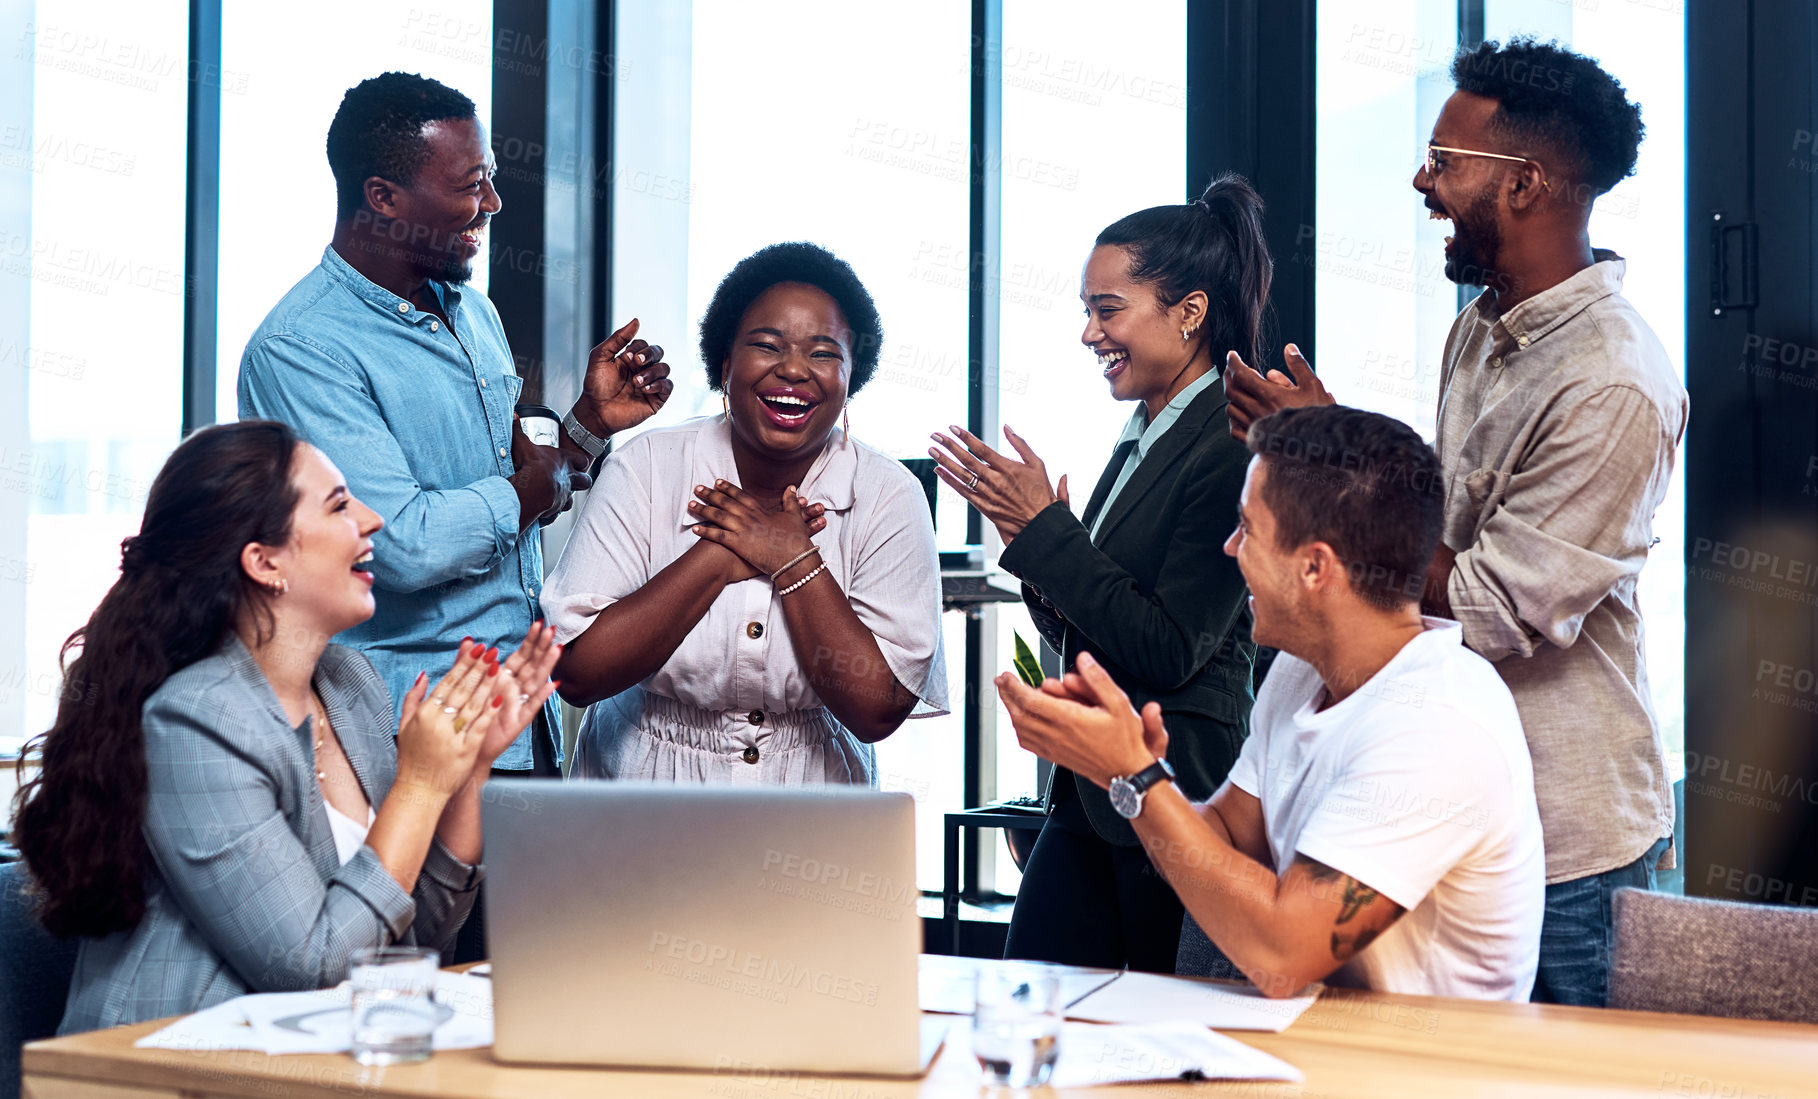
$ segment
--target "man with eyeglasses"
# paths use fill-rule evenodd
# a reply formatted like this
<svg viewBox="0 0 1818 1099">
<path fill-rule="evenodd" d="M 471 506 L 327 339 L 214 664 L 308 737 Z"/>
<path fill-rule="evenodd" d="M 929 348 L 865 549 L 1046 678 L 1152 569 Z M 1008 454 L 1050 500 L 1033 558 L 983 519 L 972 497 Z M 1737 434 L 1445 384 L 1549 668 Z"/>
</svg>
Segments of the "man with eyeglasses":
<svg viewBox="0 0 1818 1099">
<path fill-rule="evenodd" d="M 1656 870 L 1672 866 L 1673 800 L 1647 678 L 1636 583 L 1652 542 L 1652 516 L 1664 498 L 1687 417 L 1687 395 L 1659 339 L 1620 292 L 1626 261 L 1588 240 L 1592 202 L 1633 172 L 1644 126 L 1621 85 L 1592 60 L 1556 45 L 1520 38 L 1459 53 L 1451 68 L 1456 87 L 1435 123 L 1425 162 L 1412 180 L 1431 216 L 1453 222 L 1444 252 L 1447 279 L 1486 288 L 1455 320 L 1443 353 L 1436 444 L 1446 479 L 1444 537 L 1428 572 L 1424 611 L 1461 622 L 1467 645 L 1494 663 L 1515 699 L 1530 747 L 1546 847 L 1547 898 L 1534 1000 L 1602 1006 L 1606 1001 L 1613 940 L 1611 894 L 1622 885 L 1654 888 Z M 1292 344 L 1283 353 L 1287 371 L 1226 370 L 1234 433 L 1275 409 L 1334 401 Z"/>
</svg>

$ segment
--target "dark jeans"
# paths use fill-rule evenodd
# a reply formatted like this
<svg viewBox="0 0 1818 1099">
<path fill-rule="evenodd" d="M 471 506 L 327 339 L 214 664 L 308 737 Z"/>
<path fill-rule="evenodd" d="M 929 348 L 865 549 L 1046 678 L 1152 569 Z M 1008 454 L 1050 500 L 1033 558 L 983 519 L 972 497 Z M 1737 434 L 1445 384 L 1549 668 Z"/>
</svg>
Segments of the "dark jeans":
<svg viewBox="0 0 1818 1099">
<path fill-rule="evenodd" d="M 1068 789 L 1057 792 L 1055 807 L 1040 833 L 1024 873 L 1012 917 L 1005 952 L 1005 957 L 1087 966 L 1164 973 L 1173 973 L 1184 911 L 1173 890 L 1140 847 L 1118 847 L 1097 836 L 1077 796 Z"/>
<path fill-rule="evenodd" d="M 1662 837 L 1637 861 L 1610 871 L 1547 886 L 1537 979 L 1530 999 L 1536 1002 L 1602 1007 L 1606 1005 L 1614 946 L 1612 899 L 1615 890 L 1627 886 L 1653 890 L 1656 886 L 1656 866 L 1670 842 Z"/>
<path fill-rule="evenodd" d="M 485 885 L 483 881 L 477 891 L 474 904 L 456 939 L 450 964 L 460 964 L 484 960 L 488 957 L 486 944 L 484 911 Z M 553 754 L 552 744 L 559 742 L 559 731 L 553 740 L 543 717 L 536 718 L 532 742 L 533 766 L 529 771 L 493 769 L 492 776 L 496 778 L 562 778 L 561 770 Z"/>
</svg>

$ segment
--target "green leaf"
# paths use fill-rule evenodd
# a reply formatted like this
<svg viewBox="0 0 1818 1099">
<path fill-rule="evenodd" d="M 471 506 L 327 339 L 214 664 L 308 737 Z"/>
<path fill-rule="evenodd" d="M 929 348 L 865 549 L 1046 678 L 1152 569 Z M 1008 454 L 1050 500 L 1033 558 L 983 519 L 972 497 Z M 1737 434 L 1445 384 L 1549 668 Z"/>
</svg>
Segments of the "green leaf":
<svg viewBox="0 0 1818 1099">
<path fill-rule="evenodd" d="M 1039 688 L 1045 678 L 1039 659 L 1019 633 L 1013 631 L 1014 643 L 1013 666 L 1024 683 L 1031 687 Z"/>
</svg>

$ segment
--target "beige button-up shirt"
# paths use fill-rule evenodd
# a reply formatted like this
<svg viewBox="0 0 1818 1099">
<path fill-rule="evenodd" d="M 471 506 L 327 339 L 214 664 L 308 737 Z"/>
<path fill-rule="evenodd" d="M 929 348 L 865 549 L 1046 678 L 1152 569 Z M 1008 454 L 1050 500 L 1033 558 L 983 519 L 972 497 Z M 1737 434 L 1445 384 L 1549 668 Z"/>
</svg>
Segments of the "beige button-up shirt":
<svg viewBox="0 0 1818 1099">
<path fill-rule="evenodd" d="M 1469 647 L 1495 663 L 1516 701 L 1532 754 L 1550 884 L 1601 873 L 1632 862 L 1673 829 L 1673 802 L 1648 684 L 1636 585 L 1652 541 L 1652 519 L 1665 494 L 1688 413 L 1687 395 L 1660 341 L 1620 292 L 1625 263 L 1612 252 L 1598 250 L 1592 267 L 1502 313 L 1488 292 L 1463 310 L 1447 337 L 1435 442 L 1447 479 L 1443 542 L 1458 553 L 1448 595 Z"/>
</svg>

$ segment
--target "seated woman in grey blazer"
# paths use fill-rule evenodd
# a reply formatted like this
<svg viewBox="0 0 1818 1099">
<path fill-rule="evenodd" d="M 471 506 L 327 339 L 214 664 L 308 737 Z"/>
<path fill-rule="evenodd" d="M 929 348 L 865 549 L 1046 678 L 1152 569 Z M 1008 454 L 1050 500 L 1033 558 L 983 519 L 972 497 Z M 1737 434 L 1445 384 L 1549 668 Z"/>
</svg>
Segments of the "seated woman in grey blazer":
<svg viewBox="0 0 1818 1099">
<path fill-rule="evenodd" d="M 539 623 L 509 660 L 464 641 L 451 669 L 432 689 L 420 674 L 396 721 L 386 688 L 365 657 L 328 639 L 372 615 L 371 539 L 382 521 L 350 495 L 336 467 L 283 424 L 255 421 L 205 428 L 175 449 L 150 489 L 140 534 L 124 541 L 121 575 L 86 624 L 65 644 L 65 686 L 54 726 L 41 738 L 42 772 L 20 792 L 15 837 L 41 892 L 40 921 L 55 934 L 82 938 L 63 1034 L 194 1011 L 248 992 L 326 988 L 345 978 L 354 949 L 400 942 L 448 947 L 471 907 L 480 877 L 479 792 L 491 766 L 552 692 L 547 676 L 560 651 Z"/>
</svg>

